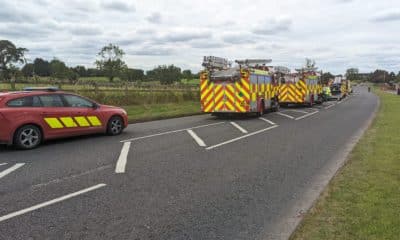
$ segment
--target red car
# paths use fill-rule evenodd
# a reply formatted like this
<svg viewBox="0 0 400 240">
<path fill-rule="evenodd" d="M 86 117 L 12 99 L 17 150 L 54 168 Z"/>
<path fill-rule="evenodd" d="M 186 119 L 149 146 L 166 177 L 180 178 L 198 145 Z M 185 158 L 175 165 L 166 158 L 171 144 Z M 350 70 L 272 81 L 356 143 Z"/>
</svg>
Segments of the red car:
<svg viewBox="0 0 400 240">
<path fill-rule="evenodd" d="M 99 104 L 86 98 L 73 94 L 59 91 L 53 88 L 40 89 L 30 88 L 23 91 L 0 93 L 0 144 L 14 145 L 21 149 L 31 149 L 36 147 L 44 140 L 97 133 L 106 133 L 110 135 L 119 135 L 128 124 L 127 112 L 121 108 Z"/>
</svg>

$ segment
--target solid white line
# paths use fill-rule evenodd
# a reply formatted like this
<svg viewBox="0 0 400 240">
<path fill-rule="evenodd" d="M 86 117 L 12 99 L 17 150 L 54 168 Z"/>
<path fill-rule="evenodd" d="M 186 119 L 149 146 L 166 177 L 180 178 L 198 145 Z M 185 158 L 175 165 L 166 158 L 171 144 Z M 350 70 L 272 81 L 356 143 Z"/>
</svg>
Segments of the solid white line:
<svg viewBox="0 0 400 240">
<path fill-rule="evenodd" d="M 310 112 L 308 112 L 299 110 L 295 110 L 289 109 L 290 110 L 286 110 L 282 112 L 292 111 L 290 112 L 304 113 L 306 114 Z"/>
<path fill-rule="evenodd" d="M 121 152 L 118 160 L 116 165 L 115 172 L 116 173 L 123 173 L 125 172 L 126 162 L 127 164 L 127 159 L 131 144 L 131 142 L 125 142 L 121 150 Z"/>
<path fill-rule="evenodd" d="M 276 125 L 277 124 L 265 118 L 261 117 L 259 119 L 264 121 L 272 125 Z"/>
<path fill-rule="evenodd" d="M 239 140 L 255 135 L 272 129 L 277 127 L 280 125 L 275 125 L 261 130 L 244 135 L 227 141 L 211 146 L 206 148 L 206 150 L 210 150 L 227 144 L 232 143 Z"/>
<path fill-rule="evenodd" d="M 224 123 L 226 122 L 219 122 L 215 123 L 209 124 L 197 126 L 189 128 L 175 130 L 171 131 L 163 132 L 155 134 L 145 136 L 134 138 L 129 139 L 121 141 L 122 142 L 129 142 L 152 137 L 164 135 L 174 133 L 185 131 L 192 129 L 194 129 L 206 127 L 210 126 L 219 125 Z"/>
<path fill-rule="evenodd" d="M 245 134 L 249 133 L 248 132 L 248 131 L 241 127 L 241 126 L 234 122 L 230 122 L 231 126 L 232 125 L 240 131 Z"/>
<path fill-rule="evenodd" d="M 5 215 L 0 217 L 0 222 L 19 216 L 50 205 L 72 198 L 84 193 L 95 190 L 102 187 L 106 186 L 106 184 L 102 183 L 89 188 L 84 189 L 77 192 L 72 193 L 55 199 L 49 201 L 21 210 Z"/>
<path fill-rule="evenodd" d="M 18 163 L 13 166 L 1 172 L 0 173 L 0 179 L 4 177 L 12 172 L 25 165 L 25 163 Z"/>
<path fill-rule="evenodd" d="M 315 114 L 319 112 L 318 110 L 317 110 L 313 112 L 297 118 L 294 120 L 298 120 L 303 119 L 310 116 Z"/>
<path fill-rule="evenodd" d="M 198 145 L 202 147 L 206 147 L 206 145 L 203 140 L 199 137 L 198 136 L 194 131 L 189 129 L 189 130 L 186 131 L 191 135 L 191 136 L 197 143 Z"/>
<path fill-rule="evenodd" d="M 337 104 L 331 104 L 331 105 L 324 107 L 324 109 L 328 109 L 336 105 Z"/>
<path fill-rule="evenodd" d="M 286 118 L 294 119 L 294 117 L 293 116 L 278 112 L 275 113 L 281 116 L 288 117 Z"/>
<path fill-rule="evenodd" d="M 0 166 L 7 165 L 9 163 L 0 163 Z"/>
</svg>

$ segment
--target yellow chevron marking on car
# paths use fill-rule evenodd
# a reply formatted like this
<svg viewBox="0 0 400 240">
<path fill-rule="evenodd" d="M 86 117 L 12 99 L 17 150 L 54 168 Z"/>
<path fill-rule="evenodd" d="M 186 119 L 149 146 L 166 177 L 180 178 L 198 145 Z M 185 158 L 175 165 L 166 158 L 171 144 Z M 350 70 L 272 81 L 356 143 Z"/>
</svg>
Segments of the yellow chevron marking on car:
<svg viewBox="0 0 400 240">
<path fill-rule="evenodd" d="M 61 117 L 60 119 L 64 125 L 68 128 L 76 127 L 78 126 L 71 117 Z"/>
<path fill-rule="evenodd" d="M 80 127 L 89 127 L 90 125 L 86 118 L 82 116 L 78 116 L 80 117 L 74 117 L 75 121 L 77 122 Z"/>
<path fill-rule="evenodd" d="M 102 124 L 100 120 L 95 116 L 88 116 L 87 118 L 93 127 L 94 126 L 101 126 Z"/>
<path fill-rule="evenodd" d="M 51 129 L 52 128 L 57 129 L 64 128 L 64 127 L 60 121 L 56 118 L 44 118 L 44 119 Z"/>
</svg>

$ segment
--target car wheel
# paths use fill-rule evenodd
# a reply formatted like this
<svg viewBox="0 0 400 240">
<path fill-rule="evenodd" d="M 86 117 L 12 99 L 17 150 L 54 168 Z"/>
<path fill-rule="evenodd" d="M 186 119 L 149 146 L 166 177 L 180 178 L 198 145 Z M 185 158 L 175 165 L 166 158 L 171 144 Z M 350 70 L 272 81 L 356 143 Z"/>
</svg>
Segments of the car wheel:
<svg viewBox="0 0 400 240">
<path fill-rule="evenodd" d="M 18 129 L 14 136 L 14 143 L 17 148 L 26 150 L 36 148 L 41 143 L 42 139 L 42 135 L 41 131 L 37 126 L 31 125 L 25 125 Z"/>
<path fill-rule="evenodd" d="M 123 130 L 123 122 L 122 118 L 118 116 L 113 116 L 109 121 L 107 127 L 107 134 L 113 136 L 121 134 Z"/>
</svg>

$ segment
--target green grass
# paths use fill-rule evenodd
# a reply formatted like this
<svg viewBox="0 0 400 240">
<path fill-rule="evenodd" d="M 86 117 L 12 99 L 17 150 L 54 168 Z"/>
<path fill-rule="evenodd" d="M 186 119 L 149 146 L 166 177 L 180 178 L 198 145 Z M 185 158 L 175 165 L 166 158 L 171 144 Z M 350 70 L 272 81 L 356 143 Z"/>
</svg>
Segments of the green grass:
<svg viewBox="0 0 400 240">
<path fill-rule="evenodd" d="M 136 122 L 152 120 L 169 118 L 183 116 L 197 114 L 201 113 L 199 101 L 187 101 L 178 104 L 174 103 L 142 105 L 128 106 L 123 107 L 128 113 L 130 123 L 131 122 Z"/>
<path fill-rule="evenodd" d="M 315 205 L 305 217 L 303 222 L 292 237 L 291 240 L 308 239 L 338 239 L 342 240 L 349 239 L 400 239 L 400 97 L 378 91 L 381 101 L 381 106 L 376 119 L 371 127 L 353 150 L 347 163 L 329 185 Z"/>
</svg>

